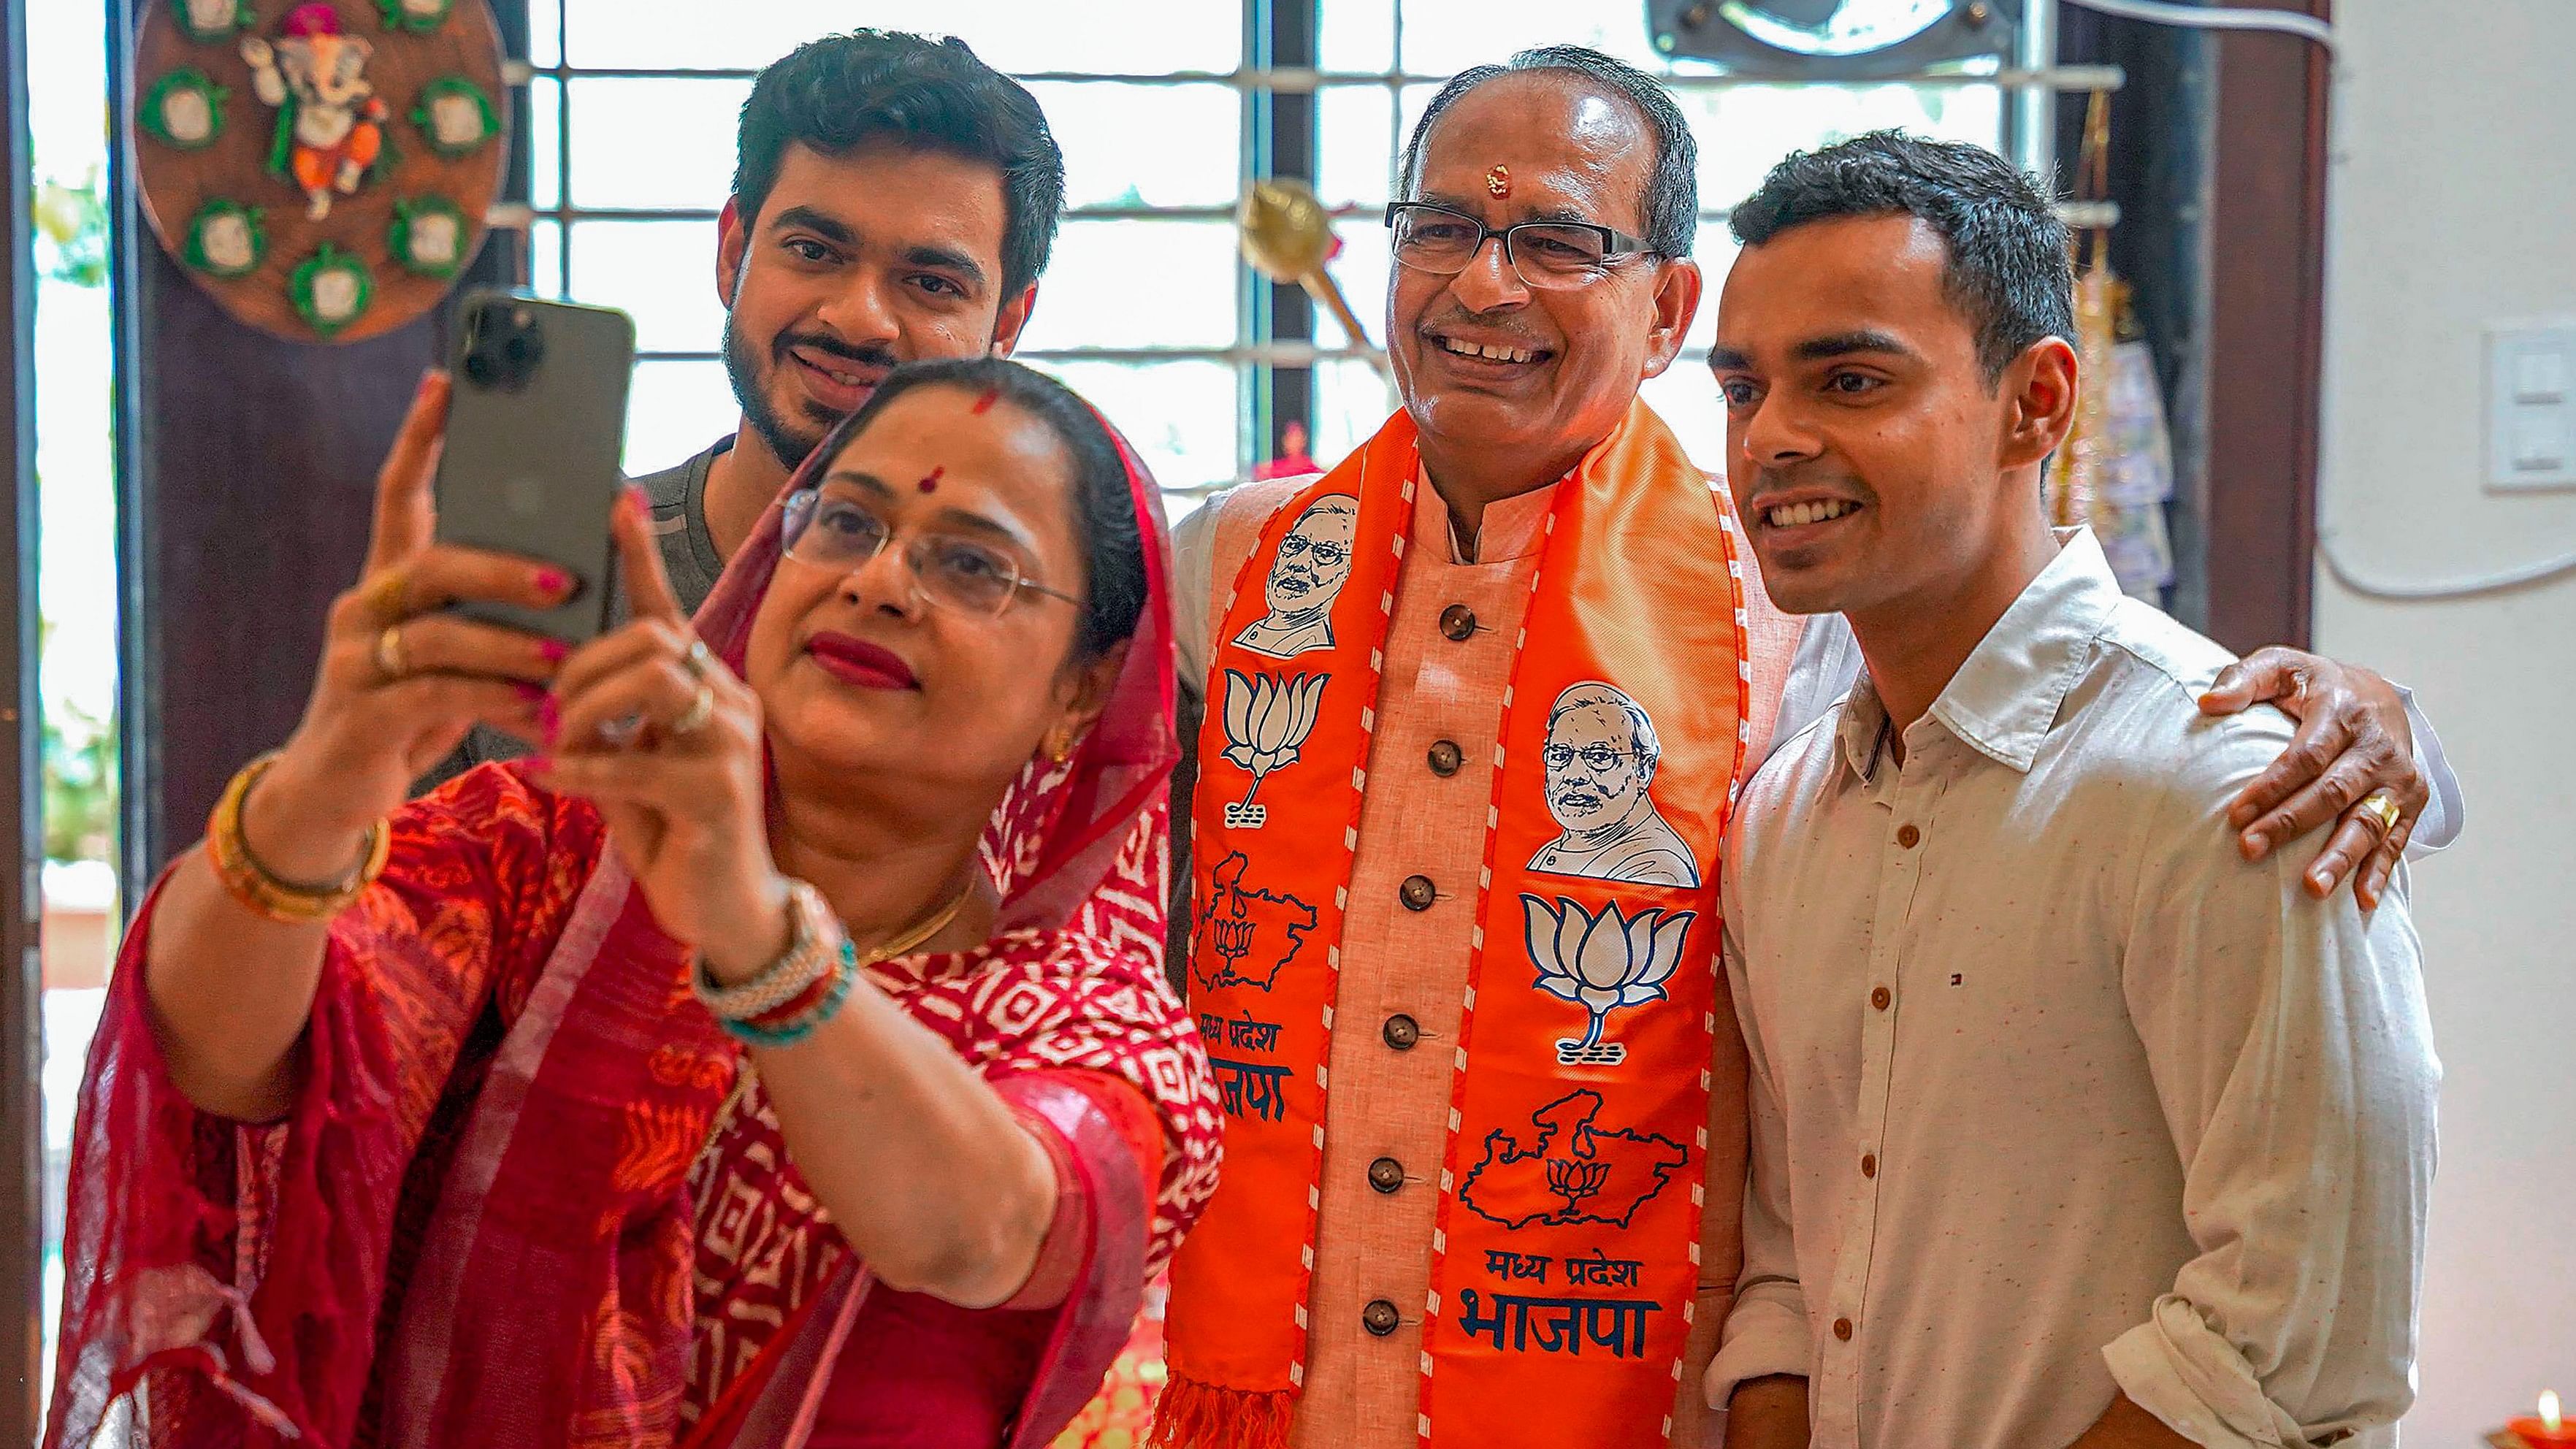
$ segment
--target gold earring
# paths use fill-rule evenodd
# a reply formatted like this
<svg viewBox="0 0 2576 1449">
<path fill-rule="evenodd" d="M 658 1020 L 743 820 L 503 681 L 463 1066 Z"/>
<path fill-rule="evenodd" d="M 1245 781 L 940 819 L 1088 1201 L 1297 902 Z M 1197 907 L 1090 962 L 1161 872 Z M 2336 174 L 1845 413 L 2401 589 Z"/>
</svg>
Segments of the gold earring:
<svg viewBox="0 0 2576 1449">
<path fill-rule="evenodd" d="M 1070 757 L 1073 748 L 1070 736 L 1071 731 L 1062 724 L 1050 729 L 1042 747 L 1051 762 L 1060 766 Z"/>
</svg>

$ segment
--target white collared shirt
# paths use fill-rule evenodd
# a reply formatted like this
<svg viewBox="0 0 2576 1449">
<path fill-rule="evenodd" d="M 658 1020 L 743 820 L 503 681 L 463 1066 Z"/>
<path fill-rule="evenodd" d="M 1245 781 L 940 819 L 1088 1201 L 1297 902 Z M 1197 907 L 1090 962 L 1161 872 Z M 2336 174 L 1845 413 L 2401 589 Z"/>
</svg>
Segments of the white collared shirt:
<svg viewBox="0 0 2576 1449">
<path fill-rule="evenodd" d="M 1746 793 L 1727 860 L 1728 969 L 1752 1062 L 1753 1146 L 1741 1291 L 1705 1383 L 1716 1406 L 1742 1378 L 1805 1373 L 1819 1448 L 2053 1449 L 2081 1435 L 2119 1390 L 2202 1445 L 2387 1444 L 2412 1396 L 2415 1313 L 2438 1076 L 2402 888 L 2365 921 L 2347 890 L 2319 903 L 2301 893 L 2302 850 L 2244 863 L 2223 820 L 2229 799 L 2287 743 L 2289 724 L 2269 708 L 2211 720 L 2193 702 L 2230 655 L 2119 590 L 2092 535 L 2078 531 L 1989 633 L 1924 718 L 1905 730 L 1902 768 L 1883 746 L 1887 717 L 1869 681 L 1775 754 Z"/>
</svg>

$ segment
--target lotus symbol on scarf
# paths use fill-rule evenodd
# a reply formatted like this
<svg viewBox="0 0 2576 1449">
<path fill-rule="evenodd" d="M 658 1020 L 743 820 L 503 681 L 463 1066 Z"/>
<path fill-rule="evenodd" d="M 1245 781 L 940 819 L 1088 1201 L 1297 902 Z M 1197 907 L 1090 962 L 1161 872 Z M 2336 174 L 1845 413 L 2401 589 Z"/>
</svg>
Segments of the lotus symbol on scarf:
<svg viewBox="0 0 2576 1449">
<path fill-rule="evenodd" d="M 1330 677 L 1328 673 L 1299 674 L 1280 679 L 1267 675 L 1251 675 L 1229 668 L 1223 722 L 1228 744 L 1221 757 L 1252 774 L 1252 784 L 1241 801 L 1227 804 L 1222 817 L 1227 828 L 1259 829 L 1266 820 L 1267 809 L 1252 802 L 1265 776 L 1296 761 L 1318 718 L 1321 695 Z"/>
<path fill-rule="evenodd" d="M 1553 902 L 1523 893 L 1527 943 L 1538 989 L 1585 1007 L 1591 1016 L 1582 1038 L 1556 1042 L 1559 1065 L 1617 1065 L 1625 1060 L 1625 1046 L 1601 1041 L 1611 1011 L 1666 999 L 1665 985 L 1679 965 L 1695 911 L 1682 911 L 1668 916 L 1662 907 L 1644 908 L 1629 916 L 1616 901 L 1604 904 L 1596 915 L 1574 900 L 1561 897 Z"/>
<path fill-rule="evenodd" d="M 1576 1212 L 1584 1202 L 1597 1195 L 1609 1176 L 1612 1164 L 1606 1161 L 1582 1161 L 1551 1157 L 1545 1163 L 1547 1181 L 1551 1192 L 1564 1199 L 1568 1214 Z"/>
</svg>

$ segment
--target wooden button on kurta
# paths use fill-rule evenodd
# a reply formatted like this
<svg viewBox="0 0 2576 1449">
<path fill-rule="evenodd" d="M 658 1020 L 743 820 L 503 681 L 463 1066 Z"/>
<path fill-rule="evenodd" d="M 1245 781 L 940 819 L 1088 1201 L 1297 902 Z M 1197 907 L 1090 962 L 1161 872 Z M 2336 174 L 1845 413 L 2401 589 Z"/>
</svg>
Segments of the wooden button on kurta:
<svg viewBox="0 0 2576 1449">
<path fill-rule="evenodd" d="M 1429 767 L 1435 775 L 1446 778 L 1455 775 L 1463 764 L 1463 751 L 1456 742 L 1444 739 L 1436 742 L 1430 748 L 1427 756 Z"/>
<path fill-rule="evenodd" d="M 1877 1162 L 1874 1155 L 1865 1154 L 1861 1160 L 1861 1171 L 1866 1178 L 1874 1178 L 1876 1174 Z"/>
<path fill-rule="evenodd" d="M 1916 826 L 1909 823 L 1899 828 L 1896 838 L 1901 848 L 1910 849 L 1916 847 L 1922 835 Z"/>
<path fill-rule="evenodd" d="M 1371 1301 L 1364 1309 L 1362 1315 L 1363 1325 L 1373 1336 L 1384 1337 L 1393 1333 L 1400 1324 L 1400 1315 L 1395 1305 L 1389 1301 L 1381 1299 Z"/>
<path fill-rule="evenodd" d="M 1464 604 L 1454 604 L 1444 609 L 1439 618 L 1439 626 L 1444 636 L 1452 641 L 1463 642 L 1474 634 L 1478 626 L 1475 613 Z"/>
<path fill-rule="evenodd" d="M 1432 881 L 1426 876 L 1416 874 L 1405 879 L 1401 884 L 1399 893 L 1401 902 L 1407 909 L 1417 912 L 1427 910 L 1436 900 L 1436 890 Z"/>
<path fill-rule="evenodd" d="M 1892 999 L 1890 991 L 1884 985 L 1873 989 L 1870 998 L 1870 1002 L 1874 1009 L 1882 1011 L 1888 1009 Z"/>
<path fill-rule="evenodd" d="M 1409 1050 L 1416 1046 L 1420 1038 L 1420 1030 L 1416 1021 L 1407 1014 L 1395 1014 L 1386 1019 L 1382 1029 L 1382 1038 L 1389 1048 L 1400 1051 Z"/>
<path fill-rule="evenodd" d="M 1853 1336 L 1853 1326 L 1850 1320 L 1846 1318 L 1837 1318 L 1832 1327 L 1834 1335 L 1838 1340 L 1848 1342 Z"/>
<path fill-rule="evenodd" d="M 1371 1187 L 1381 1194 L 1393 1194 L 1403 1186 L 1404 1172 L 1402 1165 L 1392 1157 L 1380 1157 L 1372 1162 L 1368 1170 L 1368 1177 Z"/>
</svg>

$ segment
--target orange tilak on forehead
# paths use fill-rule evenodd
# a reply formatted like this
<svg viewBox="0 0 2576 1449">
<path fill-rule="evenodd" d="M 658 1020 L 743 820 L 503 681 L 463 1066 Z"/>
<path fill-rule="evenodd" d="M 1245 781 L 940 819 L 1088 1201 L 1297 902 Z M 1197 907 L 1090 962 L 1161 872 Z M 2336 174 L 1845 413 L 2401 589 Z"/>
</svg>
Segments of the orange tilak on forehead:
<svg viewBox="0 0 2576 1449">
<path fill-rule="evenodd" d="M 1498 163 L 1490 168 L 1485 177 L 1486 188 L 1491 196 L 1497 199 L 1508 198 L 1512 186 L 1508 166 Z"/>
<path fill-rule="evenodd" d="M 970 409 L 970 414 L 979 416 L 989 412 L 999 398 L 1000 391 L 999 387 L 990 387 L 983 392 Z"/>
</svg>

